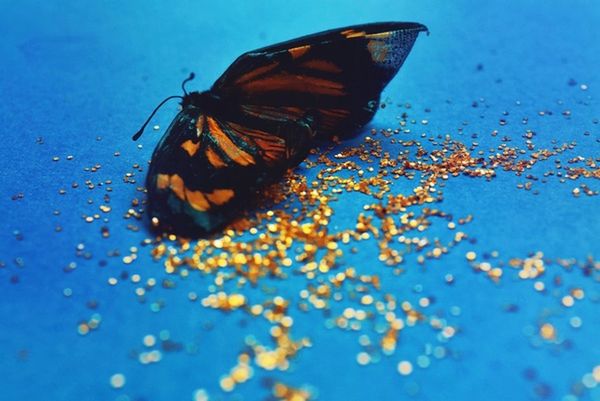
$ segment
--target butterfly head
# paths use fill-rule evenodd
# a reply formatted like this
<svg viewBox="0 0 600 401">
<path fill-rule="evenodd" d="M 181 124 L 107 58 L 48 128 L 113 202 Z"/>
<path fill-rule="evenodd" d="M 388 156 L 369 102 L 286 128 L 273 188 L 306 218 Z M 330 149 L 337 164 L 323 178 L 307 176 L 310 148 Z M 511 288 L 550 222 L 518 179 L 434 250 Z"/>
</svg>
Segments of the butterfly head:
<svg viewBox="0 0 600 401">
<path fill-rule="evenodd" d="M 185 88 L 185 84 L 195 78 L 195 75 L 192 71 L 187 79 L 183 80 L 181 85 L 184 96 L 176 95 L 170 96 L 166 98 L 158 104 L 150 115 L 138 131 L 133 135 L 132 139 L 135 141 L 141 136 L 145 128 L 151 120 L 157 111 L 169 100 L 177 98 L 182 99 L 181 105 L 185 107 L 185 103 L 189 101 L 193 95 L 199 93 L 197 92 L 188 93 Z"/>
<path fill-rule="evenodd" d="M 209 114 L 213 114 L 219 110 L 223 110 L 224 106 L 225 106 L 219 97 L 214 94 L 210 91 L 206 91 L 202 92 L 194 91 L 195 92 L 186 93 L 183 97 L 181 103 L 182 108 L 193 107 L 202 110 L 202 112 Z"/>
</svg>

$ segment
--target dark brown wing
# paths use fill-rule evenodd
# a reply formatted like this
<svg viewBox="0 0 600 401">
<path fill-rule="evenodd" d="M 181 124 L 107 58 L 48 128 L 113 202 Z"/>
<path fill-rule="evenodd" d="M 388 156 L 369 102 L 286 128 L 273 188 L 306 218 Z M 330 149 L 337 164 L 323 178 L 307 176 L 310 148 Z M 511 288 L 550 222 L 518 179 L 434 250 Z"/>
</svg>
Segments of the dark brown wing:
<svg viewBox="0 0 600 401">
<path fill-rule="evenodd" d="M 377 109 L 380 93 L 401 67 L 412 47 L 419 32 L 426 31 L 426 27 L 417 23 L 392 23 L 360 25 L 319 33 L 246 53 L 238 58 L 214 84 L 210 91 L 225 101 L 239 106 L 244 114 L 258 118 L 295 120 L 310 114 L 315 118 L 314 127 L 320 136 L 343 135 L 369 121 Z"/>
</svg>

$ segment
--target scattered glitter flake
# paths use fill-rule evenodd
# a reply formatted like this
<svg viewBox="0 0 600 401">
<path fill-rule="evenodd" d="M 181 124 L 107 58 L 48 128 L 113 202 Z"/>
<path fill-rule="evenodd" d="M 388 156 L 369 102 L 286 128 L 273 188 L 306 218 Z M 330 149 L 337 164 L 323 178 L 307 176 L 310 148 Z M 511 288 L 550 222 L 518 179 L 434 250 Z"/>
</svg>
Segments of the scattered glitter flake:
<svg viewBox="0 0 600 401">
<path fill-rule="evenodd" d="M 428 134 L 429 120 L 409 115 L 413 106 L 405 103 L 394 128 L 374 129 L 355 146 L 346 146 L 338 141 L 311 152 L 301 171 L 290 171 L 280 183 L 265 188 L 252 211 L 248 211 L 213 237 L 191 240 L 168 233 L 144 240 L 141 245 L 163 269 L 167 277 L 149 277 L 149 269 L 141 273 L 111 271 L 108 285 L 131 288 L 137 300 L 157 313 L 166 306 L 153 292 L 178 288 L 179 281 L 197 272 L 207 280 L 207 286 L 183 293 L 190 302 L 241 319 L 245 325 L 250 318 L 268 324 L 268 332 L 246 338 L 231 369 L 219 378 L 221 390 L 231 392 L 258 373 L 293 370 L 295 357 L 312 343 L 295 323 L 299 312 L 322 312 L 325 328 L 354 333 L 361 348 L 354 357 L 358 365 L 367 366 L 396 353 L 405 332 L 419 328 L 425 350 L 415 358 L 414 366 L 423 369 L 453 353 L 448 343 L 462 332 L 456 321 L 461 315 L 461 307 L 444 305 L 423 284 L 413 285 L 411 294 L 401 296 L 388 291 L 390 280 L 401 280 L 404 273 L 413 269 L 426 269 L 454 252 L 465 252 L 463 243 L 476 244 L 467 229 L 474 216 L 456 217 L 443 208 L 445 182 L 457 177 L 492 181 L 501 173 L 518 176 L 517 189 L 536 195 L 550 179 L 565 184 L 565 191 L 579 198 L 598 195 L 589 179 L 600 179 L 599 159 L 589 156 L 573 155 L 578 143 L 553 141 L 551 147 L 542 147 L 536 142 L 539 134 L 532 130 L 534 115 L 509 118 L 509 109 L 494 118 L 495 129 L 488 135 L 497 145 L 483 149 L 483 132 L 468 132 L 469 141 L 461 141 L 448 134 Z M 496 282 L 509 279 L 529 280 L 537 296 L 549 297 L 566 313 L 574 314 L 585 295 L 583 289 L 557 285 L 560 270 L 578 269 L 591 275 L 600 270 L 600 262 L 549 260 L 540 252 L 504 261 L 495 252 L 485 253 L 468 250 L 464 256 L 473 271 Z M 142 227 L 147 200 L 140 182 L 147 162 L 128 164 L 128 170 L 109 180 L 99 163 L 83 167 L 86 177 L 61 183 L 90 192 L 83 220 L 89 224 L 100 220 L 100 236 L 111 242 L 109 226 L 117 213 L 125 219 L 126 229 L 137 233 Z M 158 363 L 168 351 L 188 350 L 188 345 L 172 341 L 168 329 L 156 335 L 139 333 L 142 340 L 133 356 L 143 365 Z M 549 323 L 545 314 L 531 326 L 530 337 L 553 346 L 558 343 L 557 326 L 563 335 L 563 326 Z M 276 382 L 272 389 L 275 399 L 295 401 L 313 399 L 313 392 Z M 115 257 L 122 269 L 134 268 L 140 249 L 126 246 L 108 253 L 108 260 Z M 112 192 L 121 189 L 123 184 L 132 192 L 131 203 L 122 209 L 111 201 Z M 100 314 L 78 322 L 77 333 L 86 336 L 100 326 Z M 366 265 L 347 263 L 352 256 L 372 246 L 378 254 Z M 577 109 L 560 103 L 555 115 L 575 120 Z M 452 287 L 462 273 L 442 271 L 444 287 Z M 339 201 L 349 194 L 357 201 L 356 212 L 339 207 Z M 413 363 L 405 359 L 396 365 L 400 375 L 412 374 Z M 582 327 L 581 317 L 570 315 L 566 333 Z M 490 105 L 481 97 L 468 103 L 480 113 Z M 294 281 L 295 295 L 280 291 L 278 283 Z M 122 373 L 111 377 L 111 387 L 120 388 L 126 383 Z M 204 388 L 193 392 L 194 401 L 209 399 Z M 471 122 L 464 119 L 458 132 L 464 139 Z M 539 118 L 551 119 L 554 111 L 545 108 L 538 111 Z M 415 395 L 420 387 L 408 383 L 405 391 Z M 519 311 L 519 305 L 511 303 L 503 309 L 508 312 Z M 59 193 L 68 197 L 81 191 L 60 189 Z M 596 373 L 589 373 L 582 385 L 589 384 Z M 412 183 L 399 190 L 395 181 Z M 74 262 L 64 269 L 68 273 L 77 267 Z M 502 131 L 512 126 L 514 134 Z M 76 250 L 84 257 L 85 249 Z"/>
<path fill-rule="evenodd" d="M 431 362 L 430 358 L 426 355 L 419 355 L 417 358 L 417 365 L 421 368 L 425 369 L 425 368 L 429 367 L 429 366 Z"/>
<path fill-rule="evenodd" d="M 89 333 L 90 329 L 87 323 L 80 323 L 77 328 L 78 333 L 83 336 L 87 335 Z"/>
<path fill-rule="evenodd" d="M 110 384 L 112 388 L 117 389 L 123 388 L 126 382 L 126 380 L 125 376 L 121 373 L 116 373 L 110 377 Z"/>
<path fill-rule="evenodd" d="M 139 361 L 142 365 L 146 365 L 160 362 L 162 359 L 163 355 L 161 351 L 159 350 L 154 350 L 146 352 L 142 352 L 138 355 L 138 359 Z"/>
<path fill-rule="evenodd" d="M 202 300 L 202 306 L 225 310 L 231 310 L 239 308 L 246 304 L 246 300 L 244 295 L 240 294 L 232 294 L 228 295 L 223 292 L 218 292 L 220 293 L 210 295 Z"/>
<path fill-rule="evenodd" d="M 280 382 L 276 382 L 272 388 L 272 394 L 276 400 L 283 401 L 308 401 L 314 398 L 311 391 L 307 389 L 303 388 L 297 388 L 284 384 Z"/>
<path fill-rule="evenodd" d="M 569 318 L 569 322 L 572 327 L 577 329 L 581 327 L 583 323 L 581 318 L 577 316 L 576 316 Z"/>
<path fill-rule="evenodd" d="M 544 323 L 540 328 L 540 336 L 544 339 L 550 341 L 552 341 L 556 339 L 556 330 L 554 326 L 552 324 L 548 323 Z"/>
<path fill-rule="evenodd" d="M 192 400 L 195 401 L 209 401 L 209 397 L 207 391 L 204 389 L 198 389 L 193 392 Z"/>
<path fill-rule="evenodd" d="M 357 356 L 357 358 L 356 358 L 359 365 L 367 365 L 371 360 L 371 358 L 369 354 L 365 352 L 360 352 Z"/>
<path fill-rule="evenodd" d="M 586 392 L 596 388 L 600 385 L 600 364 L 595 366 L 588 372 L 583 374 L 578 382 L 574 383 L 571 387 L 571 393 L 562 398 L 563 400 L 574 401 L 581 399 L 586 399 L 584 396 Z"/>
<path fill-rule="evenodd" d="M 226 391 L 230 391 L 238 384 L 244 383 L 248 380 L 253 376 L 254 372 L 250 364 L 250 357 L 247 353 L 243 353 L 239 355 L 237 365 L 233 367 L 230 371 L 229 375 L 222 377 L 221 382 L 222 388 Z"/>
<path fill-rule="evenodd" d="M 230 392 L 234 390 L 235 386 L 235 382 L 232 377 L 228 376 L 226 376 L 221 378 L 219 383 L 222 390 L 226 392 Z"/>
<path fill-rule="evenodd" d="M 561 303 L 566 307 L 572 307 L 574 304 L 574 299 L 572 296 L 568 295 L 567 295 L 563 297 Z"/>
<path fill-rule="evenodd" d="M 149 335 L 144 336 L 143 341 L 144 346 L 148 347 L 152 347 L 156 344 L 156 340 L 155 336 L 149 334 Z"/>
<path fill-rule="evenodd" d="M 406 376 L 411 374 L 413 370 L 413 366 L 411 362 L 407 361 L 402 361 L 398 363 L 397 368 L 398 371 L 401 375 Z"/>
<path fill-rule="evenodd" d="M 25 196 L 24 193 L 20 192 L 11 196 L 11 200 L 16 201 L 24 199 Z"/>
</svg>

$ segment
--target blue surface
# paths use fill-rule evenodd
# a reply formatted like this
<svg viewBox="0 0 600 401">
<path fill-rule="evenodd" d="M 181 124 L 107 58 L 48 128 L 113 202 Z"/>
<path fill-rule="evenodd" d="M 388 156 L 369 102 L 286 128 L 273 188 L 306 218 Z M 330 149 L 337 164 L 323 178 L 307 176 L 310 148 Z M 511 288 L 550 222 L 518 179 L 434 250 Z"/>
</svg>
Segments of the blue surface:
<svg viewBox="0 0 600 401">
<path fill-rule="evenodd" d="M 205 296 L 209 278 L 193 275 L 170 290 L 158 287 L 147 294 L 147 303 L 139 303 L 130 280 L 109 287 L 107 280 L 125 271 L 161 281 L 166 275 L 144 247 L 130 266 L 106 254 L 115 249 L 125 254 L 149 235 L 145 230 L 131 232 L 121 216 L 128 208 L 138 185 L 123 183 L 123 174 L 148 160 L 158 133 L 148 131 L 139 149 L 129 137 L 163 96 L 178 93 L 181 80 L 192 70 L 198 75 L 191 88 L 206 89 L 237 56 L 245 51 L 328 28 L 382 20 L 404 20 L 425 23 L 432 35 L 420 37 L 402 70 L 384 93 L 394 104 L 378 113 L 371 126 L 378 128 L 396 126 L 397 105 L 411 103 L 410 118 L 429 124 L 415 124 L 407 138 L 418 139 L 420 133 L 448 134 L 468 144 L 476 139 L 482 150 L 497 145 L 504 134 L 519 142 L 525 129 L 534 129 L 538 148 L 576 140 L 576 149 L 559 157 L 564 162 L 576 156 L 600 158 L 599 125 L 600 6 L 590 1 L 509 2 L 429 1 L 204 3 L 194 2 L 45 2 L 0 0 L 0 80 L 2 131 L 0 198 L 2 215 L 0 286 L 0 400 L 192 400 L 193 391 L 203 387 L 214 400 L 264 400 L 270 392 L 261 383 L 261 377 L 273 377 L 294 385 L 308 384 L 318 390 L 318 400 L 475 400 L 600 399 L 600 389 L 588 389 L 571 398 L 572 386 L 600 363 L 597 272 L 586 277 L 578 268 L 565 272 L 555 265 L 548 266 L 547 283 L 558 273 L 565 284 L 544 294 L 533 291 L 531 281 L 518 280 L 514 274 L 495 284 L 483 275 L 474 273 L 464 257 L 466 251 L 498 252 L 503 261 L 541 250 L 549 259 L 598 257 L 600 221 L 598 196 L 574 198 L 570 191 L 582 182 L 599 191 L 598 180 L 534 183 L 539 195 L 515 188 L 527 179 L 500 171 L 492 181 L 459 177 L 447 181 L 442 209 L 456 216 L 475 216 L 465 230 L 477 243 L 463 243 L 440 262 L 428 262 L 426 268 L 407 260 L 405 275 L 385 277 L 386 290 L 414 303 L 423 295 L 436 296 L 435 309 L 461 311 L 446 318 L 460 330 L 447 345 L 449 355 L 404 378 L 396 373 L 398 360 L 415 360 L 427 343 L 437 344 L 434 331 L 419 327 L 402 338 L 394 355 L 362 368 L 354 358 L 360 350 L 356 334 L 324 329 L 324 318 L 317 312 L 296 315 L 295 335 L 311 337 L 314 346 L 298 354 L 290 371 L 267 373 L 255 367 L 255 377 L 229 394 L 219 389 L 219 378 L 233 366 L 247 334 L 265 335 L 268 325 L 253 320 L 240 325 L 243 316 L 205 309 L 187 299 L 189 290 Z M 171 338 L 196 352 L 165 352 L 162 362 L 144 367 L 130 353 L 142 349 L 145 335 L 168 329 Z M 95 213 L 104 192 L 85 188 L 88 178 L 96 184 L 112 179 L 110 239 L 100 239 L 101 222 L 86 224 L 81 215 Z M 372 248 L 347 257 L 347 264 L 384 275 Z M 337 224 L 349 226 L 360 201 L 354 197 L 345 197 L 335 207 Z M 531 335 L 541 321 L 552 320 L 563 340 L 548 344 Z M 576 286 L 584 289 L 586 297 L 567 310 L 558 303 L 556 295 Z M 103 317 L 99 330 L 79 336 L 76 325 L 96 313 Z M 120 371 L 128 380 L 123 390 L 111 389 L 108 378 Z M 154 122 L 165 128 L 176 111 L 174 106 L 163 109 Z M 280 283 L 281 291 L 295 294 L 303 283 L 297 279 Z M 415 183 L 398 181 L 393 191 L 404 191 Z M 574 315 L 584 323 L 578 330 L 567 324 Z M 166 305 L 158 314 L 149 307 L 159 299 Z M 447 272 L 457 279 L 452 287 L 443 283 Z M 538 175 L 553 167 L 553 159 L 536 170 Z M 91 258 L 76 255 L 81 242 Z M 102 166 L 95 174 L 83 170 L 97 163 Z M 508 304 L 519 305 L 516 313 L 505 312 Z M 94 311 L 85 305 L 92 299 L 99 303 Z M 74 261 L 76 268 L 68 274 L 63 269 Z M 64 297 L 64 288 L 72 288 L 73 296 Z M 133 177 L 143 183 L 143 173 Z M 560 113 L 571 110 L 569 119 Z M 21 192 L 23 199 L 10 199 Z"/>
</svg>

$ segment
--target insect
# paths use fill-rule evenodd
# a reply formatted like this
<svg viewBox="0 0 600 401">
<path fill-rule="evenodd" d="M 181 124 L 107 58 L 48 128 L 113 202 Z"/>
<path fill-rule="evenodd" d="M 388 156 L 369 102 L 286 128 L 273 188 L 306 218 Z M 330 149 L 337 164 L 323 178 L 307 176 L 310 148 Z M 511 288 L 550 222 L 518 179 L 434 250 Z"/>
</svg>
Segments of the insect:
<svg viewBox="0 0 600 401">
<path fill-rule="evenodd" d="M 184 85 L 195 76 L 193 72 L 182 84 L 184 96 L 170 96 L 161 102 L 133 138 L 137 140 L 158 109 L 170 99 L 179 98 L 182 109 L 174 119 L 154 151 L 147 176 L 148 210 L 153 225 L 163 230 L 185 234 L 204 235 L 224 225 L 245 206 L 250 196 L 264 185 L 280 179 L 287 169 L 294 167 L 304 159 L 316 139 L 326 139 L 335 135 L 343 139 L 370 121 L 378 108 L 381 92 L 403 64 L 419 33 L 428 30 L 423 24 L 406 22 L 388 22 L 359 25 L 318 33 L 248 52 L 240 56 L 207 91 L 187 93 Z"/>
</svg>

